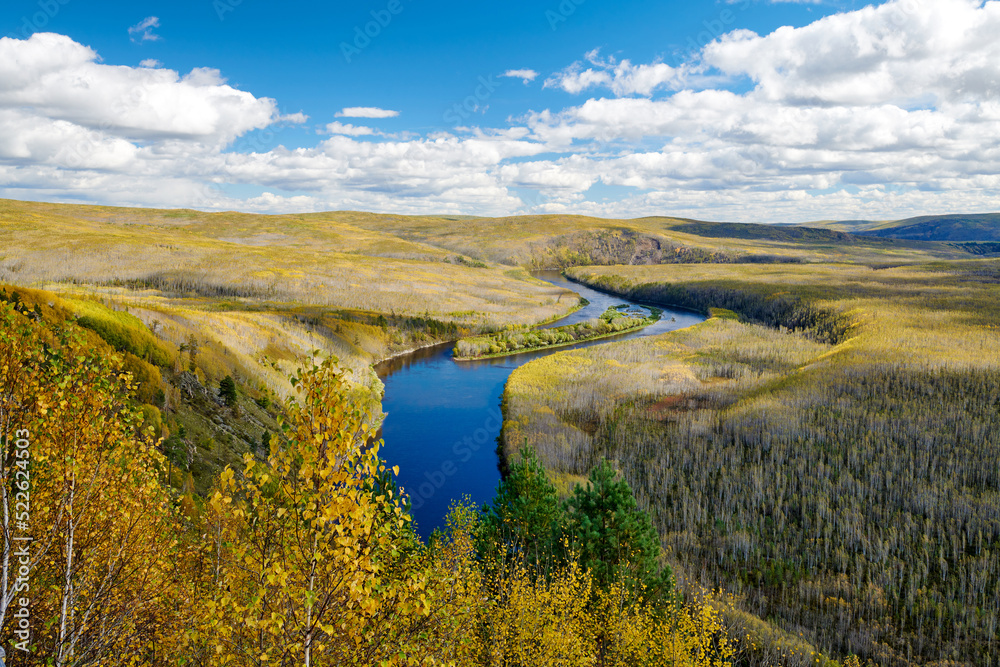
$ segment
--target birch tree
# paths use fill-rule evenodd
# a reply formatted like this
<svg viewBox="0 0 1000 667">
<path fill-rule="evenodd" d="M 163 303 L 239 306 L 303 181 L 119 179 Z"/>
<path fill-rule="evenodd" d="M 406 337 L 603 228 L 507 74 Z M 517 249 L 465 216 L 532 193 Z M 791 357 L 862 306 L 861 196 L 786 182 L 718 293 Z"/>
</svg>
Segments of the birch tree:
<svg viewBox="0 0 1000 667">
<path fill-rule="evenodd" d="M 157 652 L 173 640 L 164 623 L 163 602 L 171 597 L 175 549 L 173 507 L 159 480 L 163 463 L 149 435 L 138 432 L 143 417 L 130 398 L 135 386 L 116 355 L 98 357 L 80 333 L 31 322 L 5 307 L 0 334 L 0 419 L 5 433 L 12 429 L 26 431 L 30 454 L 30 521 L 13 523 L 13 528 L 28 528 L 31 539 L 27 578 L 31 603 L 32 655 L 47 658 L 60 667 L 113 664 L 152 664 L 158 659 Z M 3 638 L 11 636 L 9 608 L 16 590 L 12 552 L 12 524 L 10 511 L 11 451 L 5 442 L 0 498 L 4 503 L 2 601 Z"/>
<path fill-rule="evenodd" d="M 265 464 L 247 454 L 243 471 L 225 470 L 209 503 L 214 586 L 201 623 L 214 647 L 212 660 L 219 665 L 371 665 L 405 656 L 407 642 L 426 626 L 431 610 L 428 576 L 409 564 L 416 551 L 398 491 L 383 482 L 386 471 L 378 457 L 379 443 L 371 441 L 377 425 L 370 417 L 372 405 L 350 394 L 343 372 L 331 360 L 293 378 L 301 397 L 291 405 L 286 444 L 276 449 Z"/>
</svg>

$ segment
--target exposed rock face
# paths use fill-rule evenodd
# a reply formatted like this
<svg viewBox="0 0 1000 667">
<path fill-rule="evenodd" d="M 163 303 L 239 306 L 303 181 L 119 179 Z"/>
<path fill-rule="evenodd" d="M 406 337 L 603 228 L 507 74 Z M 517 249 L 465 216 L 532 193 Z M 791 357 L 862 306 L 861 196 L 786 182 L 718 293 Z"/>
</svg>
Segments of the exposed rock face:
<svg viewBox="0 0 1000 667">
<path fill-rule="evenodd" d="M 558 237 L 544 243 L 532 246 L 525 265 L 532 269 L 557 268 L 579 265 L 656 264 L 686 262 L 730 262 L 736 259 L 725 253 L 678 245 L 666 239 L 625 229 L 579 232 Z"/>
<path fill-rule="evenodd" d="M 185 371 L 178 376 L 178 385 L 184 397 L 193 402 L 202 401 L 211 402 L 220 407 L 224 405 L 223 399 L 214 392 L 201 384 L 195 374 Z"/>
</svg>

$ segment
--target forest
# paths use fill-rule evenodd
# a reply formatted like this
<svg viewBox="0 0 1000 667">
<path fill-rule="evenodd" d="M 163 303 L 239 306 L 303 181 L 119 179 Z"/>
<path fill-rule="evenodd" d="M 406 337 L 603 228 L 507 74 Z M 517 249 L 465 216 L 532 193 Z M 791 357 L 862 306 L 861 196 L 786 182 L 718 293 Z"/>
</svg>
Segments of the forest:
<svg viewBox="0 0 1000 667">
<path fill-rule="evenodd" d="M 886 269 L 843 265 L 782 266 L 739 273 L 714 267 L 620 267 L 571 269 L 567 274 L 582 282 L 642 300 L 714 311 L 715 317 L 690 329 L 610 346 L 565 352 L 530 363 L 515 372 L 507 386 L 506 448 L 513 453 L 524 441 L 535 447 L 546 467 L 572 482 L 605 457 L 615 462 L 651 514 L 681 582 L 718 585 L 740 600 L 739 609 L 775 622 L 787 635 L 812 647 L 802 657 L 784 656 L 780 664 L 810 664 L 810 651 L 855 655 L 880 665 L 995 664 L 1000 610 L 1000 370 L 997 366 L 1000 262 L 972 261 Z"/>
</svg>

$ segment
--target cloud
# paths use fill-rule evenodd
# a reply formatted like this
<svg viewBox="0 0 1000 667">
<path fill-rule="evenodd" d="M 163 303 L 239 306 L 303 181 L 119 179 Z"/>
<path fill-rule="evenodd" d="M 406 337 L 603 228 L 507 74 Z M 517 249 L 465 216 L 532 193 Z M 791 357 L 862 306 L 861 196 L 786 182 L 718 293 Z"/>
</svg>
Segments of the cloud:
<svg viewBox="0 0 1000 667">
<path fill-rule="evenodd" d="M 781 28 L 764 37 L 745 30 L 733 32 L 704 47 L 703 63 L 731 77 L 748 77 L 755 85 L 756 97 L 807 106 L 837 105 L 854 106 L 888 103 L 910 108 L 966 100 L 993 100 L 1000 97 L 1000 43 L 994 38 L 1000 29 L 1000 3 L 969 0 L 896 0 L 874 7 L 829 16 L 801 28 Z"/>
<path fill-rule="evenodd" d="M 158 68 L 162 66 L 161 62 L 155 59 L 145 59 L 140 62 L 140 67 L 149 68 Z"/>
<path fill-rule="evenodd" d="M 159 17 L 151 16 L 144 19 L 135 25 L 128 28 L 130 39 L 134 42 L 157 41 L 161 39 L 161 37 L 153 33 L 153 29 L 160 27 Z"/>
<path fill-rule="evenodd" d="M 375 107 L 347 107 L 336 113 L 335 117 L 380 119 L 396 117 L 400 115 L 398 111 L 382 109 Z"/>
<path fill-rule="evenodd" d="M 363 126 L 357 126 L 349 124 L 345 124 L 335 121 L 325 126 L 325 134 L 355 136 L 372 135 L 376 131 L 372 128 Z"/>
<path fill-rule="evenodd" d="M 598 51 L 594 50 L 585 55 L 585 61 L 591 65 L 585 69 L 586 64 L 578 61 L 548 78 L 543 87 L 559 88 L 571 94 L 578 94 L 590 88 L 601 87 L 610 89 L 617 95 L 636 95 L 649 96 L 659 89 L 677 89 L 683 84 L 686 72 L 682 69 L 675 68 L 661 62 L 634 66 L 628 59 L 618 62 L 613 56 L 602 60 Z"/>
<path fill-rule="evenodd" d="M 766 35 L 734 30 L 676 67 L 600 56 L 596 50 L 547 79 L 546 86 L 582 96 L 567 107 L 526 111 L 497 128 L 473 127 L 387 135 L 364 125 L 333 121 L 311 147 L 242 149 L 234 140 L 278 123 L 306 123 L 305 113 L 280 115 L 275 101 L 232 88 L 218 70 L 202 67 L 183 74 L 165 68 L 106 66 L 93 50 L 61 35 L 37 34 L 26 40 L 0 40 L 0 195 L 15 198 L 280 212 L 330 209 L 414 213 L 436 212 L 501 215 L 527 211 L 629 217 L 658 214 L 699 218 L 772 222 L 830 218 L 895 218 L 927 212 L 1000 210 L 1000 47 L 991 36 L 1000 33 L 1000 3 L 966 0 L 890 0 L 882 5 L 832 15 L 799 28 L 785 27 Z M 391 118 L 398 112 L 366 107 L 341 109 L 337 118 Z M 595 192 L 617 193 L 607 201 L 595 201 Z M 226 192 L 254 192 L 240 199 Z"/>
<path fill-rule="evenodd" d="M 515 78 L 522 79 L 523 83 L 526 85 L 534 80 L 538 75 L 537 71 L 530 69 L 510 69 L 503 73 L 500 77 Z"/>
<path fill-rule="evenodd" d="M 244 205 L 250 209 L 262 213 L 282 213 L 292 210 L 299 212 L 317 212 L 321 210 L 318 206 L 318 201 L 315 197 L 305 196 L 295 196 L 287 197 L 264 191 L 261 195 L 247 199 Z"/>
<path fill-rule="evenodd" d="M 174 70 L 144 67 L 134 68 L 102 64 L 93 50 L 65 36 L 48 33 L 37 33 L 27 40 L 0 38 L 0 111 L 8 118 L 18 117 L 34 124 L 36 128 L 92 136 L 95 141 L 118 141 L 166 143 L 183 142 L 206 149 L 222 147 L 248 131 L 266 127 L 279 119 L 276 101 L 230 87 L 218 71 L 210 68 L 197 68 L 183 76 Z M 13 138 L 2 132 L 0 140 L 9 143 Z"/>
<path fill-rule="evenodd" d="M 301 112 L 295 112 L 297 113 L 285 114 L 277 117 L 276 122 L 291 124 L 304 124 L 309 120 L 309 116 Z"/>
</svg>

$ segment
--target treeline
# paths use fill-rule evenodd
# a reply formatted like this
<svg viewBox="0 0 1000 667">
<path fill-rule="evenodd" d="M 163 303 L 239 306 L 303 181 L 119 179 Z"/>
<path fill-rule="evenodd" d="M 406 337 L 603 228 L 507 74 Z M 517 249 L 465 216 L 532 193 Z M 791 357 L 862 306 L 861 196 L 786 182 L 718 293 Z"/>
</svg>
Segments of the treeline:
<svg viewBox="0 0 1000 667">
<path fill-rule="evenodd" d="M 206 272 L 199 277 L 173 272 L 157 272 L 140 277 L 107 279 L 96 283 L 114 287 L 122 287 L 133 291 L 156 290 L 169 295 L 195 295 L 205 297 L 241 298 L 265 300 L 293 300 L 294 296 L 290 292 L 279 288 L 274 280 L 249 279 L 243 276 L 238 283 L 224 283 Z M 92 282 L 67 277 L 66 281 L 71 283 L 92 284 Z"/>
<path fill-rule="evenodd" d="M 16 492 L 30 489 L 30 520 L 4 514 L 0 617 L 0 646 L 12 649 L 20 623 L 19 580 L 31 582 L 27 650 L 6 650 L 8 666 L 267 665 L 655 665 L 724 667 L 732 653 L 711 596 L 682 601 L 671 592 L 669 572 L 660 566 L 659 547 L 648 516 L 639 510 L 627 484 L 605 463 L 564 507 L 531 457 L 517 464 L 484 514 L 469 506 L 455 507 L 446 529 L 424 544 L 411 531 L 406 499 L 379 458 L 375 396 L 362 397 L 333 362 L 327 362 L 295 376 L 298 398 L 289 401 L 284 431 L 265 461 L 248 454 L 238 469 L 226 468 L 205 498 L 178 495 L 165 483 L 166 462 L 131 395 L 135 386 L 116 355 L 92 356 L 80 327 L 48 325 L 5 303 L 0 306 L 0 495 L 13 506 Z M 32 536 L 27 561 L 13 553 L 11 537 Z"/>
<path fill-rule="evenodd" d="M 462 339 L 457 342 L 454 348 L 454 357 L 458 360 L 497 356 L 547 347 L 556 347 L 628 331 L 650 325 L 659 319 L 659 311 L 644 317 L 625 314 L 619 309 L 611 307 L 598 318 L 576 324 L 553 328 L 522 331 L 504 331 L 484 336 Z"/>
<path fill-rule="evenodd" d="M 1000 242 L 963 242 L 949 244 L 955 247 L 975 255 L 989 255 L 1000 254 Z"/>
<path fill-rule="evenodd" d="M 817 341 L 834 344 L 844 341 L 855 324 L 846 313 L 818 307 L 801 297 L 771 289 L 752 291 L 735 282 L 728 284 L 711 283 L 693 284 L 649 283 L 634 285 L 615 276 L 603 276 L 589 275 L 582 269 L 567 272 L 568 277 L 595 288 L 622 295 L 634 300 L 684 308 L 705 313 L 716 307 L 731 310 L 752 321 L 789 330 L 806 332 Z"/>
</svg>

